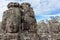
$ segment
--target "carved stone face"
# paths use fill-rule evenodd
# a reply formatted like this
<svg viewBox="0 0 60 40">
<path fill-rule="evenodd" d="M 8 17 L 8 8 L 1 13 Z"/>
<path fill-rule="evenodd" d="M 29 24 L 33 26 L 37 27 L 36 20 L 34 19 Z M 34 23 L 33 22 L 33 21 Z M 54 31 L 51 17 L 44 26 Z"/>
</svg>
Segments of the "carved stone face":
<svg viewBox="0 0 60 40">
<path fill-rule="evenodd" d="M 6 31 L 10 33 L 14 33 L 18 32 L 18 25 L 15 21 L 11 22 L 13 21 L 8 19 L 6 25 Z"/>
<path fill-rule="evenodd" d="M 19 31 L 19 26 L 18 22 L 20 22 L 20 17 L 19 19 L 20 15 L 19 10 L 18 8 L 10 10 L 9 11 L 9 15 L 6 21 L 6 31 L 10 33 L 15 33 Z"/>
</svg>

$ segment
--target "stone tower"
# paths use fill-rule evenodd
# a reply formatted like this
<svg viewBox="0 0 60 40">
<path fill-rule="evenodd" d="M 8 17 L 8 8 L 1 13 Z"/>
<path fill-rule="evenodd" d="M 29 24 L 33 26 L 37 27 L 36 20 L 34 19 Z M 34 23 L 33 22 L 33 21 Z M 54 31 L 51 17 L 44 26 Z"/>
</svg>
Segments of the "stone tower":
<svg viewBox="0 0 60 40">
<path fill-rule="evenodd" d="M 9 10 L 6 10 L 3 14 L 2 24 L 2 28 L 4 33 L 3 38 L 3 40 L 39 40 L 35 38 L 37 38 L 36 27 L 36 19 L 35 18 L 33 9 L 29 3 L 24 3 L 20 4 L 15 2 L 16 3 L 11 2 L 7 5 L 8 9 Z"/>
</svg>

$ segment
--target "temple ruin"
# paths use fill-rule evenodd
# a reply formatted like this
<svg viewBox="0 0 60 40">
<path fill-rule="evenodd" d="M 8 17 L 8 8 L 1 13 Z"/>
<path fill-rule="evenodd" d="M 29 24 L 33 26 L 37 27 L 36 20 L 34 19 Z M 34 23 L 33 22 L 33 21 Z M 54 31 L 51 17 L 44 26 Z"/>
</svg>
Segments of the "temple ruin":
<svg viewBox="0 0 60 40">
<path fill-rule="evenodd" d="M 39 39 L 37 34 L 37 30 L 36 25 L 37 27 L 36 20 L 34 14 L 34 13 L 33 9 L 29 3 L 21 3 L 21 4 L 14 2 L 10 2 L 7 6 L 8 8 L 9 9 L 3 12 L 2 26 L 3 34 L 1 35 L 3 35 L 1 39 L 2 40 L 38 40 Z"/>
</svg>

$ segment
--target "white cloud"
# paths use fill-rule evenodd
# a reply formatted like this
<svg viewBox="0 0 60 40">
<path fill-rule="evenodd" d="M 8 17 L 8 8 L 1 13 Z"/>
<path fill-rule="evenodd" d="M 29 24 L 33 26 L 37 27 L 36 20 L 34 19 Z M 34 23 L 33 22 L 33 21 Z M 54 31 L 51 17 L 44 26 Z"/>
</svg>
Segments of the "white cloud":
<svg viewBox="0 0 60 40">
<path fill-rule="evenodd" d="M 36 9 L 39 10 L 35 12 L 39 12 L 38 11 L 40 12 L 38 14 L 36 13 L 37 15 L 41 14 L 49 14 L 44 12 L 48 12 L 53 10 L 60 9 L 60 0 L 40 0 L 40 3 L 38 8 Z"/>
</svg>

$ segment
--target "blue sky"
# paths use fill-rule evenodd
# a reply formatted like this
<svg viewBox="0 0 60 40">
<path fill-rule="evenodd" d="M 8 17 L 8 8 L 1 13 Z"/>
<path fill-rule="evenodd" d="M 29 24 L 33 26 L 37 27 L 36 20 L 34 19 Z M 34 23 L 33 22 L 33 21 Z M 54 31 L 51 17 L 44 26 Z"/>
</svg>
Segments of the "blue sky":
<svg viewBox="0 0 60 40">
<path fill-rule="evenodd" d="M 44 20 L 49 19 L 50 16 L 60 16 L 60 0 L 0 0 L 0 21 L 2 21 L 2 16 L 4 11 L 7 10 L 7 4 L 10 2 L 18 2 L 19 3 L 26 2 L 30 3 L 34 10 L 35 15 L 37 22 L 41 20 Z"/>
</svg>

